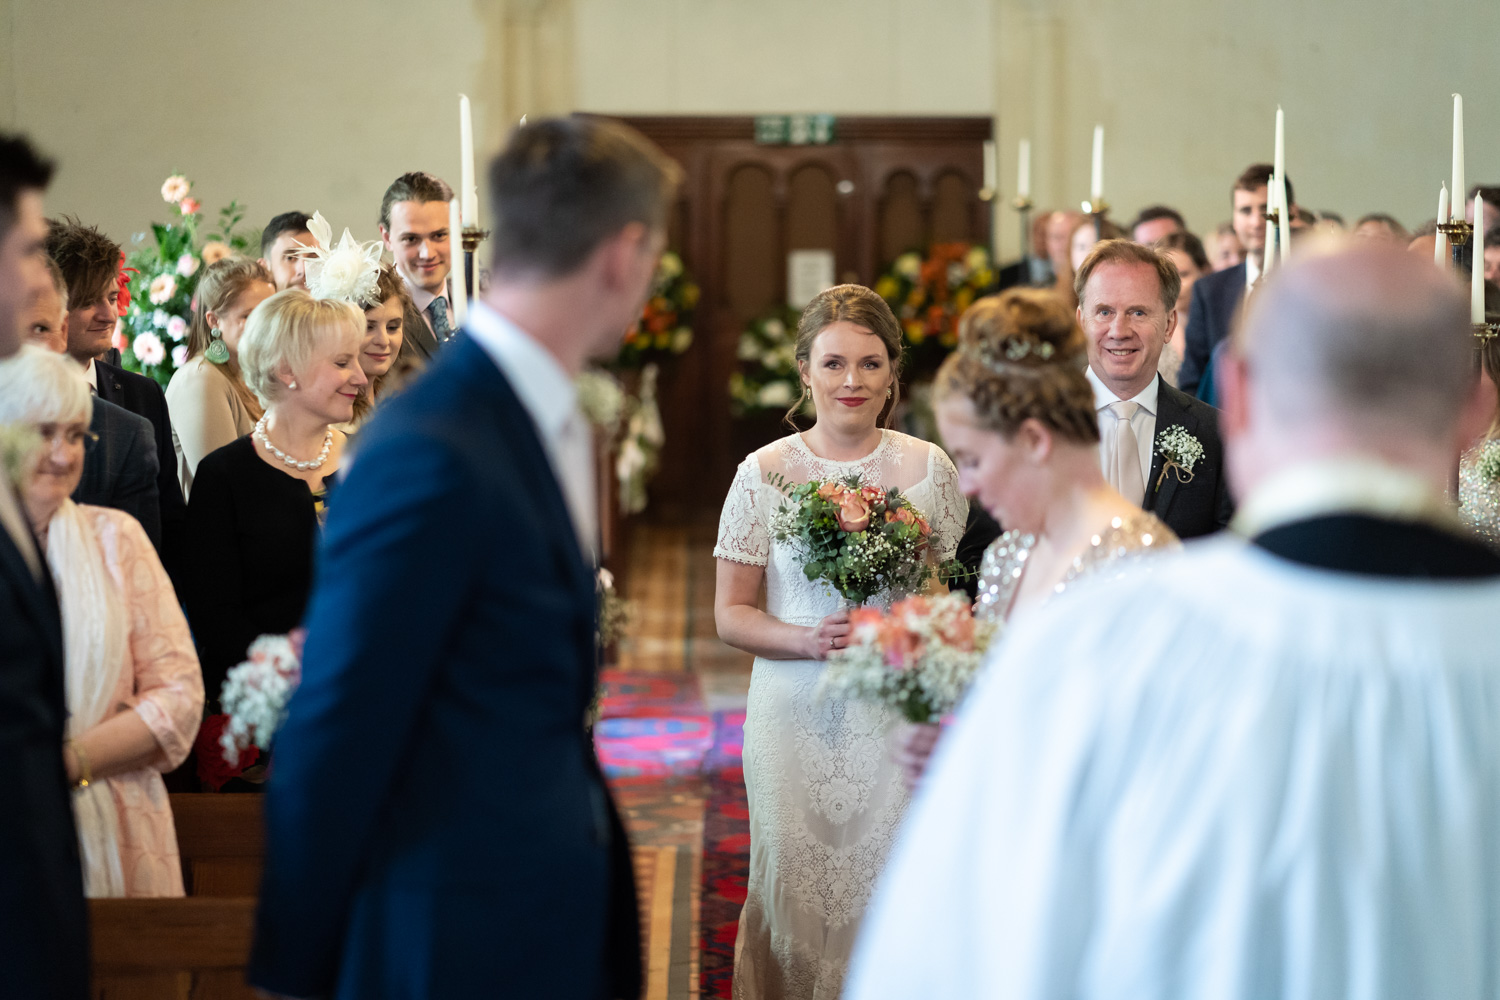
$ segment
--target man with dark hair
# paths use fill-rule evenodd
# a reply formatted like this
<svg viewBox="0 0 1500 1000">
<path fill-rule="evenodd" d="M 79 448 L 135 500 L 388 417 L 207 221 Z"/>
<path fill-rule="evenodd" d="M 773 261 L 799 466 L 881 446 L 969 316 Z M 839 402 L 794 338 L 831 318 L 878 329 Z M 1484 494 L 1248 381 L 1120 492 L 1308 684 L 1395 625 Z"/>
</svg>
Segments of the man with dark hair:
<svg viewBox="0 0 1500 1000">
<path fill-rule="evenodd" d="M 312 217 L 300 211 L 290 211 L 274 216 L 262 231 L 260 263 L 270 270 L 277 292 L 292 287 L 305 288 L 305 258 L 300 251 L 313 245 L 314 240 L 308 228 Z"/>
<path fill-rule="evenodd" d="M 1146 245 L 1154 244 L 1171 233 L 1187 232 L 1186 219 L 1176 210 L 1166 205 L 1153 205 L 1142 209 L 1130 226 L 1131 237 L 1135 242 Z"/>
<path fill-rule="evenodd" d="M 404 359 L 420 363 L 427 361 L 452 334 L 454 323 L 448 284 L 453 262 L 461 255 L 461 234 L 450 234 L 449 202 L 453 197 L 451 186 L 436 176 L 422 172 L 411 172 L 398 177 L 383 194 L 378 225 L 386 248 L 393 254 L 397 269 L 406 285 L 412 302 L 403 327 L 405 335 L 401 351 Z"/>
<path fill-rule="evenodd" d="M 1253 290 L 1263 271 L 1263 256 L 1267 242 L 1265 217 L 1269 200 L 1269 184 L 1273 170 L 1271 164 L 1253 164 L 1240 175 L 1232 188 L 1232 226 L 1246 254 L 1243 263 L 1205 276 L 1194 284 L 1183 363 L 1179 373 L 1179 387 L 1188 394 L 1196 394 L 1207 370 L 1214 349 L 1228 336 L 1249 291 Z M 1292 228 L 1298 228 L 1296 199 L 1290 178 L 1286 182 L 1286 194 L 1292 214 Z"/>
<path fill-rule="evenodd" d="M 67 352 L 85 368 L 85 376 L 98 397 L 147 419 L 153 426 L 158 467 L 157 482 L 161 529 L 158 549 L 165 569 L 177 580 L 181 533 L 186 523 L 186 507 L 177 477 L 171 424 L 163 391 L 153 379 L 97 359 L 108 349 L 118 317 L 120 247 L 95 227 L 82 225 L 75 218 L 49 222 L 47 250 L 66 280 L 68 301 Z"/>
<path fill-rule="evenodd" d="M 0 470 L 0 775 L 4 775 L 6 819 L 0 822 L 0 980 L 7 995 L 50 1000 L 85 1000 L 89 995 L 89 943 L 78 845 L 62 752 L 66 717 L 62 626 L 56 594 L 39 547 L 8 474 Z M 0 360 L 15 354 L 21 342 L 20 315 L 35 292 L 49 281 L 45 264 L 47 228 L 42 199 L 54 168 L 22 137 L 0 133 Z"/>
<path fill-rule="evenodd" d="M 539 121 L 515 130 L 490 169 L 493 280 L 469 313 L 467 327 L 416 383 L 386 403 L 360 432 L 360 451 L 330 512 L 309 610 L 301 687 L 277 739 L 277 777 L 268 785 L 265 876 L 248 979 L 256 987 L 293 997 L 454 1000 L 497 995 L 575 1000 L 636 998 L 641 988 L 638 929 L 629 848 L 581 720 L 595 689 L 594 560 L 597 531 L 590 436 L 571 381 L 589 359 L 610 356 L 647 297 L 680 171 L 640 134 L 608 120 L 577 116 Z"/>
<path fill-rule="evenodd" d="M 1464 216 L 1472 225 L 1475 221 L 1473 217 L 1474 200 L 1476 196 L 1482 196 L 1484 200 L 1486 219 L 1476 227 L 1484 232 L 1500 223 L 1500 185 L 1474 184 L 1467 193 Z"/>
<path fill-rule="evenodd" d="M 1209 534 L 1226 527 L 1234 511 L 1224 474 L 1216 410 L 1169 385 L 1158 372 L 1162 349 L 1175 328 L 1181 278 L 1170 258 L 1154 249 L 1121 238 L 1098 243 L 1079 267 L 1075 280 L 1079 322 L 1086 336 L 1088 361 L 1086 375 L 1094 391 L 1101 432 L 1100 459 L 1105 477 L 1120 493 L 1157 516 L 1184 540 Z M 1167 454 L 1161 444 L 1168 433 L 1196 442 L 1200 452 L 1193 461 Z M 1169 458 L 1178 463 L 1176 470 L 1167 468 Z"/>
<path fill-rule="evenodd" d="M 1496 222 L 1484 235 L 1483 253 L 1482 266 L 1484 279 L 1488 282 L 1500 284 L 1500 222 Z M 1487 206 L 1485 214 L 1489 215 Z"/>
</svg>

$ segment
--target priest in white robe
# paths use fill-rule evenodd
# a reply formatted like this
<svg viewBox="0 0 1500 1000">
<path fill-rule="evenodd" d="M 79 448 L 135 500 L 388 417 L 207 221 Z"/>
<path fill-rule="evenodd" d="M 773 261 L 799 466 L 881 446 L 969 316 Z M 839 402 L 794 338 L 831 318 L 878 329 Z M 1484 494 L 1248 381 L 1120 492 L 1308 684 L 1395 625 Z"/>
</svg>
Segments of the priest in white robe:
<svg viewBox="0 0 1500 1000">
<path fill-rule="evenodd" d="M 1472 367 L 1472 337 L 1459 291 L 1430 265 L 1397 253 L 1351 251 L 1296 263 L 1263 292 L 1221 373 L 1228 472 L 1242 504 L 1233 534 L 1194 544 L 1128 578 L 1071 588 L 1007 634 L 938 754 L 867 916 L 846 996 L 855 1000 L 895 998 L 1213 998 L 1217 1000 L 1477 1000 L 1500 995 L 1500 558 L 1463 534 L 1443 498 L 1463 444 L 1487 418 Z"/>
</svg>

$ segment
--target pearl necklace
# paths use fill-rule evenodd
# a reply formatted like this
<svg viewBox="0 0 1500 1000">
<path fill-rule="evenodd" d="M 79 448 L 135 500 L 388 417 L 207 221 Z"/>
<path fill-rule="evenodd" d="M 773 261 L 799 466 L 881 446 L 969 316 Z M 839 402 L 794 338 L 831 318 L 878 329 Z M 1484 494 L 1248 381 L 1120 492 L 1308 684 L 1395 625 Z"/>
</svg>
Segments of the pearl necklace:
<svg viewBox="0 0 1500 1000">
<path fill-rule="evenodd" d="M 333 440 L 333 431 L 330 427 L 325 435 L 324 442 L 317 459 L 309 461 L 298 461 L 275 446 L 270 440 L 265 429 L 268 415 L 263 415 L 254 427 L 253 436 L 272 454 L 284 464 L 300 471 L 311 471 L 321 468 L 328 458 Z"/>
</svg>

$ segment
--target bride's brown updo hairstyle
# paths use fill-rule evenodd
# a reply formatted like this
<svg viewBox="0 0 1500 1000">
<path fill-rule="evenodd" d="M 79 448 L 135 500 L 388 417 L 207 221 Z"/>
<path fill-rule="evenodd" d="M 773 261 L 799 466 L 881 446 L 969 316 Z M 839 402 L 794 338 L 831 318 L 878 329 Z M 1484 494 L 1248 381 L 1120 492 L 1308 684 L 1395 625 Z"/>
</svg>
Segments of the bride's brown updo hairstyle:
<svg viewBox="0 0 1500 1000">
<path fill-rule="evenodd" d="M 1092 389 L 1085 376 L 1086 340 L 1071 310 L 1050 290 L 1014 289 L 976 301 L 961 317 L 958 349 L 940 366 L 935 385 L 935 401 L 960 395 L 972 404 L 979 426 L 1010 439 L 1025 420 L 1034 419 L 1067 440 L 1083 444 L 1097 443 L 1100 439 Z"/>
<path fill-rule="evenodd" d="M 904 345 L 901 328 L 888 304 L 870 288 L 856 284 L 841 284 L 823 291 L 807 305 L 799 319 L 794 357 L 800 363 L 810 363 L 811 348 L 818 334 L 836 322 L 845 321 L 869 330 L 885 345 L 892 373 L 891 395 L 884 408 L 879 422 L 886 427 L 892 426 L 894 411 L 900 400 L 900 374 Z M 796 429 L 793 419 L 810 397 L 810 389 L 799 375 L 800 395 L 787 412 L 784 422 Z"/>
</svg>

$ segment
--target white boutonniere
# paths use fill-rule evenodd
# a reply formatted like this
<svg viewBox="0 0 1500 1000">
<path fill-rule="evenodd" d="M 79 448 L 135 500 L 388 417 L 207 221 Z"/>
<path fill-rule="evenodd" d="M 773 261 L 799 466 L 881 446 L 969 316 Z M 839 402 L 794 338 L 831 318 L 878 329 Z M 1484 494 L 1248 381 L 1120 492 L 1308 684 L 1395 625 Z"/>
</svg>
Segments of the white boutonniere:
<svg viewBox="0 0 1500 1000">
<path fill-rule="evenodd" d="M 1156 450 L 1165 460 L 1153 490 L 1159 490 L 1168 472 L 1172 472 L 1179 483 L 1186 484 L 1192 481 L 1196 464 L 1203 459 L 1204 451 L 1203 444 L 1181 425 L 1174 425 L 1156 436 Z"/>
</svg>

